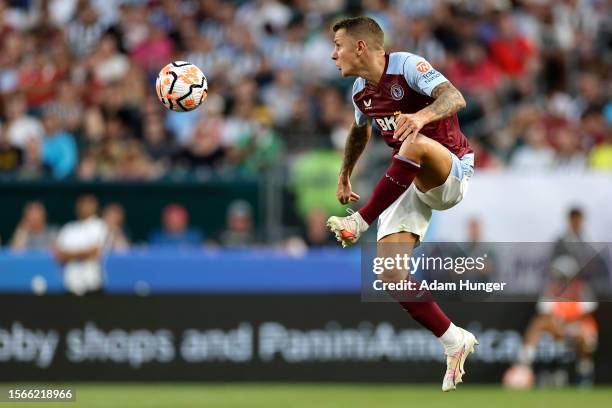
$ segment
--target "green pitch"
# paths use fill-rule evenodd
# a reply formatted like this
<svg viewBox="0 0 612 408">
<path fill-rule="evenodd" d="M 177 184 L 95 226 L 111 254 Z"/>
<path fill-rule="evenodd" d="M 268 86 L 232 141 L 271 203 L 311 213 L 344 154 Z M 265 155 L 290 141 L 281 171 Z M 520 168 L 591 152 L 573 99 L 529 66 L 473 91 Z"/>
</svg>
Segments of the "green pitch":
<svg viewBox="0 0 612 408">
<path fill-rule="evenodd" d="M 365 408 L 407 407 L 440 408 L 482 407 L 491 408 L 516 407 L 523 408 L 546 408 L 609 407 L 612 400 L 612 388 L 596 388 L 592 390 L 565 389 L 555 390 L 536 390 L 524 392 L 507 391 L 498 387 L 462 384 L 456 392 L 442 393 L 438 386 L 355 384 L 351 385 L 335 384 L 240 384 L 181 383 L 171 384 L 92 384 L 84 383 L 70 385 L 76 392 L 77 401 L 69 403 L 49 403 L 48 407 L 93 407 L 134 408 L 154 407 L 165 408 L 199 408 L 203 407 L 226 408 L 334 408 L 338 407 Z M 0 408 L 7 406 L 41 408 L 41 403 L 6 403 L 0 403 Z"/>
</svg>

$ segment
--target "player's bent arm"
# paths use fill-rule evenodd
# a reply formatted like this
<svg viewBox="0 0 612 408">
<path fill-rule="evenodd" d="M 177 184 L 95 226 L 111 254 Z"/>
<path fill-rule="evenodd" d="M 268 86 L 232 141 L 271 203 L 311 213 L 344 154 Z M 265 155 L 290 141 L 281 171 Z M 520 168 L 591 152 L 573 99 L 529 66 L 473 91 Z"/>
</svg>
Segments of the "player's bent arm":
<svg viewBox="0 0 612 408">
<path fill-rule="evenodd" d="M 98 246 L 93 247 L 88 249 L 76 251 L 65 251 L 55 247 L 55 255 L 57 260 L 62 263 L 73 261 L 80 261 L 98 258 L 101 254 L 102 248 Z"/>
<path fill-rule="evenodd" d="M 371 136 L 371 124 L 369 119 L 366 125 L 360 127 L 355 123 L 353 123 L 346 141 L 343 161 L 339 177 L 349 179 L 354 168 L 359 158 L 363 152 Z"/>
<path fill-rule="evenodd" d="M 433 89 L 431 96 L 436 100 L 420 111 L 424 118 L 427 124 L 450 116 L 466 107 L 466 103 L 460 91 L 455 88 L 449 81 L 440 84 Z"/>
</svg>

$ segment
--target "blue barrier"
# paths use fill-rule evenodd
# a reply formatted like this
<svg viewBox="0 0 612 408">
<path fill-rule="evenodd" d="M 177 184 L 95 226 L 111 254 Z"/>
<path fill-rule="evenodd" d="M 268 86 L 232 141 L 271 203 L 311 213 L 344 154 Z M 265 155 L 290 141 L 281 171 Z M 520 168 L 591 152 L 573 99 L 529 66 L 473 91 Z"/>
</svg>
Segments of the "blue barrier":
<svg viewBox="0 0 612 408">
<path fill-rule="evenodd" d="M 301 256 L 291 256 L 275 250 L 219 251 L 149 249 L 108 254 L 104 260 L 105 280 L 105 291 L 111 293 L 141 293 L 153 294 L 176 293 L 287 293 L 303 294 L 314 293 L 358 293 L 360 289 L 360 255 L 358 250 L 312 250 Z M 8 251 L 0 251 L 0 293 L 31 293 L 33 286 L 40 287 L 41 283 L 46 286 L 46 293 L 64 293 L 61 267 L 55 262 L 50 254 L 45 252 L 20 254 Z"/>
</svg>

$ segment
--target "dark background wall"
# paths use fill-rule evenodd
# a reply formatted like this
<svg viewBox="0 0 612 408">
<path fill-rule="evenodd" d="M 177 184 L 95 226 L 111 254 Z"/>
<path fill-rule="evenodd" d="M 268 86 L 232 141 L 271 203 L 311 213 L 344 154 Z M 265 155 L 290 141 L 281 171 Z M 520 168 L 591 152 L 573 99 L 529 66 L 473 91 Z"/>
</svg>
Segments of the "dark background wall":
<svg viewBox="0 0 612 408">
<path fill-rule="evenodd" d="M 201 182 L 195 181 L 168 181 L 158 182 L 92 183 L 70 182 L 38 182 L 0 183 L 0 236 L 4 244 L 10 240 L 17 224 L 21 218 L 24 204 L 33 200 L 41 200 L 47 208 L 49 223 L 59 226 L 74 219 L 74 204 L 78 196 L 85 193 L 92 193 L 98 198 L 102 206 L 110 202 L 117 202 L 123 205 L 126 211 L 130 237 L 135 242 L 145 241 L 152 229 L 159 228 L 161 213 L 164 206 L 170 203 L 180 203 L 189 211 L 192 223 L 205 231 L 209 237 L 217 234 L 224 226 L 227 207 L 234 199 L 244 199 L 253 205 L 255 220 L 259 223 L 260 186 L 257 181 L 235 180 L 226 182 L 221 180 Z"/>
<path fill-rule="evenodd" d="M 222 295 L 137 297 L 133 296 L 96 296 L 81 298 L 66 296 L 41 297 L 9 295 L 0 300 L 0 381 L 146 380 L 269 381 L 329 381 L 438 382 L 444 370 L 442 349 L 437 340 L 408 317 L 395 303 L 362 303 L 357 295 Z M 453 303 L 442 306 L 455 322 L 475 332 L 481 343 L 469 361 L 466 382 L 499 383 L 503 372 L 513 361 L 525 327 L 533 313 L 534 305 L 530 303 L 490 303 L 485 306 L 475 303 Z M 597 315 L 601 328 L 599 349 L 595 358 L 598 383 L 612 383 L 612 353 L 605 345 L 612 341 L 611 304 L 600 305 Z M 572 348 L 548 340 L 540 344 L 537 367 L 564 367 L 572 370 L 574 358 Z M 44 355 L 36 351 L 34 338 L 56 338 L 57 348 Z"/>
</svg>

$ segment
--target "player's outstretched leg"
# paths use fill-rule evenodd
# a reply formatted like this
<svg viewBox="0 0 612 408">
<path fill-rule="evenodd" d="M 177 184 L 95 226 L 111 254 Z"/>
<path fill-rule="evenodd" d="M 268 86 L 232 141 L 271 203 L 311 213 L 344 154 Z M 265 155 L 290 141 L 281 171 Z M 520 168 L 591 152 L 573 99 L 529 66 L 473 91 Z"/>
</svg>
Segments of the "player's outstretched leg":
<svg viewBox="0 0 612 408">
<path fill-rule="evenodd" d="M 327 224 L 331 231 L 336 235 L 336 239 L 341 242 L 343 247 L 353 245 L 359 238 L 385 209 L 404 193 L 413 181 L 420 168 L 419 164 L 400 155 L 396 154 L 393 158 L 391 164 L 383 176 L 376 184 L 368 201 L 360 210 L 346 217 L 330 217 Z"/>
<path fill-rule="evenodd" d="M 394 202 L 408 189 L 413 182 L 419 190 L 425 192 L 441 185 L 445 182 L 452 168 L 452 157 L 450 151 L 440 143 L 419 133 L 412 143 L 404 142 L 401 146 L 398 153 L 394 156 L 391 165 L 377 184 L 367 203 L 359 209 L 359 213 L 367 224 L 371 224 Z"/>
<path fill-rule="evenodd" d="M 437 337 L 443 346 L 447 365 L 442 384 L 442 391 L 450 391 L 456 389 L 456 385 L 462 382 L 465 371 L 464 365 L 467 357 L 474 351 L 474 346 L 478 343 L 474 335 L 465 329 L 455 326 L 434 301 L 430 300 L 432 294 L 419 292 L 419 293 L 394 292 L 390 295 L 398 300 L 400 305 L 411 317 Z M 382 258 L 410 255 L 414 246 L 418 240 L 418 236 L 408 232 L 399 232 L 387 236 L 378 241 L 377 256 Z M 407 279 L 407 272 L 403 270 L 387 270 L 380 275 L 382 282 L 399 282 Z"/>
<path fill-rule="evenodd" d="M 369 225 L 373 223 L 384 210 L 385 210 L 403 194 L 410 186 L 421 170 L 420 160 L 423 158 L 419 156 L 418 161 L 405 157 L 401 152 L 393 157 L 392 162 L 384 174 L 377 183 L 368 201 L 359 209 L 359 213 L 365 222 Z M 443 177 L 440 177 L 440 183 L 432 187 L 442 184 L 448 174 L 447 172 Z M 422 144 L 428 143 L 423 139 L 419 139 Z M 413 149 L 425 149 L 422 146 Z M 414 155 L 415 160 L 418 155 Z"/>
<path fill-rule="evenodd" d="M 391 164 L 374 188 L 369 200 L 363 205 L 359 211 L 346 217 L 330 217 L 327 225 L 344 247 L 353 245 L 377 218 L 385 210 L 403 194 L 410 186 L 414 182 L 421 191 L 427 191 L 444 183 L 447 178 L 452 166 L 452 158 L 448 149 L 436 141 L 423 135 L 419 134 L 413 143 L 406 143 L 402 145 L 398 153 L 393 158 Z"/>
</svg>

